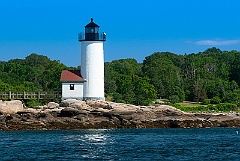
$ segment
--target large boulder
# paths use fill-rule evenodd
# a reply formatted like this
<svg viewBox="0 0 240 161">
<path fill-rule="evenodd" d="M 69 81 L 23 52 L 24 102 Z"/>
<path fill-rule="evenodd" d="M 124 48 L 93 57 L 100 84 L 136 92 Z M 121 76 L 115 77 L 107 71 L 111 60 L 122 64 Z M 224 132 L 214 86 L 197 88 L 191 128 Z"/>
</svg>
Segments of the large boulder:
<svg viewBox="0 0 240 161">
<path fill-rule="evenodd" d="M 69 107 L 79 110 L 91 111 L 95 109 L 96 108 L 92 107 L 92 104 L 88 105 L 86 101 L 79 100 L 73 99 L 68 99 L 63 101 L 58 105 L 61 107 Z"/>
<path fill-rule="evenodd" d="M 106 101 L 92 100 L 88 100 L 87 99 L 86 104 L 94 108 L 100 108 L 107 109 L 111 109 L 111 107 L 110 103 Z"/>
<path fill-rule="evenodd" d="M 5 101 L 0 100 L 0 112 L 4 114 L 14 114 L 18 112 L 19 111 L 25 110 L 24 109 L 23 103 L 19 100 Z"/>
<path fill-rule="evenodd" d="M 65 107 L 67 108 L 62 109 L 59 116 L 62 117 L 72 117 L 77 115 L 81 113 L 82 112 L 78 110 L 70 107 Z"/>
<path fill-rule="evenodd" d="M 77 101 L 76 99 L 66 99 L 68 100 L 64 100 L 58 105 L 61 107 L 69 107 L 69 106 Z"/>
<path fill-rule="evenodd" d="M 80 108 L 83 106 L 86 106 L 86 102 L 81 100 L 71 99 L 66 99 L 68 100 L 64 100 L 58 105 L 61 107 L 71 107 L 79 109 Z"/>
<path fill-rule="evenodd" d="M 183 115 L 184 113 L 184 112 L 174 107 L 167 105 L 160 105 L 154 108 L 152 108 L 152 111 L 157 112 L 162 112 L 164 115 L 169 116 L 174 116 Z"/>
<path fill-rule="evenodd" d="M 88 105 L 87 105 L 85 101 L 78 100 L 76 101 L 69 106 L 70 107 L 80 110 L 85 110 L 90 111 L 94 109 L 90 106 Z"/>
<path fill-rule="evenodd" d="M 58 108 L 59 106 L 59 104 L 54 102 L 50 102 L 47 104 L 47 108 L 50 109 Z"/>
<path fill-rule="evenodd" d="M 16 113 L 21 115 L 22 114 L 32 113 L 30 114 L 35 114 L 39 113 L 39 111 L 35 109 L 31 108 L 26 109 L 22 110 L 21 110 Z"/>
</svg>

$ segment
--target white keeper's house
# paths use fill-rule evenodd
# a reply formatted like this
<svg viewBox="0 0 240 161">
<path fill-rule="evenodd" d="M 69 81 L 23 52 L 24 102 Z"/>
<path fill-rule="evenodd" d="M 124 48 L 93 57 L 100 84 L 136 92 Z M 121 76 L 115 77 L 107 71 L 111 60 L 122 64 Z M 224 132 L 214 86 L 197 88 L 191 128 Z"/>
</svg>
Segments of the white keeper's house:
<svg viewBox="0 0 240 161">
<path fill-rule="evenodd" d="M 104 32 L 100 33 L 99 28 L 100 26 L 93 22 L 93 20 L 91 17 L 91 22 L 85 26 L 85 32 L 79 34 L 78 39 L 81 43 L 81 70 L 63 70 L 61 74 L 62 90 L 62 100 L 70 99 L 89 100 L 105 100 L 104 93 L 104 53 L 103 44 L 106 39 L 106 33 Z"/>
</svg>

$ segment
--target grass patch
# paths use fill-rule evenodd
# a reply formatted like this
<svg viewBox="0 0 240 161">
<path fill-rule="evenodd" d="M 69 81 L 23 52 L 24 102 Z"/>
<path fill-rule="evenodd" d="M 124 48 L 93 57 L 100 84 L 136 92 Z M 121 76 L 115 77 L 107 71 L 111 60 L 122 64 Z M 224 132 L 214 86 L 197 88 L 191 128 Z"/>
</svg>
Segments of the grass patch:
<svg viewBox="0 0 240 161">
<path fill-rule="evenodd" d="M 185 102 L 177 103 L 178 104 L 185 107 L 193 107 L 202 106 L 201 102 L 197 102 L 183 101 Z"/>
<path fill-rule="evenodd" d="M 170 104 L 170 105 L 185 112 L 227 112 L 234 111 L 238 112 L 238 108 L 236 104 L 229 103 L 225 103 L 214 105 L 211 104 L 207 105 L 201 105 L 200 103 L 186 102 L 182 102 L 184 103 L 180 103 Z"/>
</svg>

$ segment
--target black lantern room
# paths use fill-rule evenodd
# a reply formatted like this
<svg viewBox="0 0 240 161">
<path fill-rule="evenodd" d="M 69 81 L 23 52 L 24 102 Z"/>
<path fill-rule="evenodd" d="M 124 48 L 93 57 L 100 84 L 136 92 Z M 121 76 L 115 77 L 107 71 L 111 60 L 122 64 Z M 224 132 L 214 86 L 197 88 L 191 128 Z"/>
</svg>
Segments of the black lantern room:
<svg viewBox="0 0 240 161">
<path fill-rule="evenodd" d="M 101 33 L 99 32 L 99 28 L 100 26 L 93 22 L 93 18 L 91 18 L 91 22 L 85 26 L 85 33 L 80 33 L 79 36 L 79 41 L 106 41 L 106 34 L 105 32 Z"/>
</svg>

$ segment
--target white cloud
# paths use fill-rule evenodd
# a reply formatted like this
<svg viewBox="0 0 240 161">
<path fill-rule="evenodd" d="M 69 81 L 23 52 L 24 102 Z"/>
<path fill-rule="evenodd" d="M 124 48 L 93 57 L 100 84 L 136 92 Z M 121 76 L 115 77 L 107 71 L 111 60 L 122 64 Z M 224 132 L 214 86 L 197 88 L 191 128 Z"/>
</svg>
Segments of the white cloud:
<svg viewBox="0 0 240 161">
<path fill-rule="evenodd" d="M 212 45 L 210 46 L 214 45 L 219 46 L 229 45 L 240 44 L 240 40 L 199 40 L 201 41 L 196 41 L 195 44 L 200 45 Z"/>
</svg>

